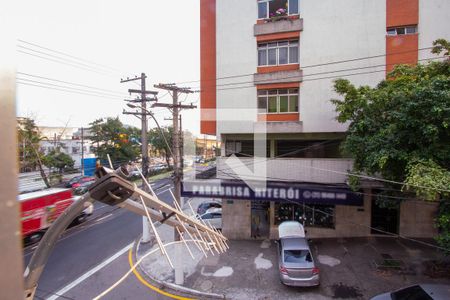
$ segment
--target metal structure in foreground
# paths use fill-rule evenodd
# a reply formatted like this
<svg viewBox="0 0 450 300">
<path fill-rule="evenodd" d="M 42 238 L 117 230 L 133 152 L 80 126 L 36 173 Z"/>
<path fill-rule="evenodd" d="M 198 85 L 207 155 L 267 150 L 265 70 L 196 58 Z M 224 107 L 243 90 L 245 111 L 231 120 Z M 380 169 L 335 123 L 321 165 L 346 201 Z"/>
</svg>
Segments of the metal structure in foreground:
<svg viewBox="0 0 450 300">
<path fill-rule="evenodd" d="M 188 251 L 192 253 L 185 241 L 185 234 L 191 239 L 198 242 L 193 243 L 206 257 L 208 252 L 220 254 L 228 250 L 227 238 L 209 224 L 204 223 L 201 219 L 197 219 L 195 214 L 191 215 L 185 214 L 175 200 L 173 207 L 158 199 L 155 193 L 149 194 L 127 180 L 129 173 L 125 167 L 121 167 L 115 171 L 102 167 L 96 171 L 97 181 L 90 187 L 88 192 L 70 206 L 52 225 L 44 235 L 25 270 L 24 277 L 25 299 L 33 299 L 37 287 L 37 283 L 52 251 L 60 235 L 74 219 L 89 205 L 96 200 L 109 205 L 125 208 L 137 214 L 148 217 L 161 252 L 166 258 L 173 269 L 173 265 L 157 232 L 153 222 L 165 223 L 175 228 Z"/>
</svg>

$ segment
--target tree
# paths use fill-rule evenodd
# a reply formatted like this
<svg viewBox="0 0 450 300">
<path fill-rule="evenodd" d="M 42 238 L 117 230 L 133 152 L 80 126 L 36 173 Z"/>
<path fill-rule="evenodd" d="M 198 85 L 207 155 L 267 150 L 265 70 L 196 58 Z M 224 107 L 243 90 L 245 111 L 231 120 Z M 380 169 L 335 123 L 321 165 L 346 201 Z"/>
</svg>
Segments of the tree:
<svg viewBox="0 0 450 300">
<path fill-rule="evenodd" d="M 94 143 L 94 152 L 98 158 L 106 162 L 108 153 L 114 166 L 137 160 L 140 154 L 140 146 L 137 144 L 131 141 L 131 139 L 136 137 L 138 130 L 137 128 L 124 126 L 117 116 L 116 118 L 98 119 L 91 123 L 90 122 L 91 127 L 92 139 Z"/>
<path fill-rule="evenodd" d="M 354 173 L 362 172 L 381 176 L 386 179 L 403 183 L 402 192 L 412 191 L 423 200 L 448 202 L 450 186 L 450 76 L 449 43 L 444 40 L 436 40 L 432 53 L 443 53 L 446 58 L 442 61 L 438 61 L 412 66 L 404 65 L 398 66 L 381 82 L 374 88 L 367 86 L 356 87 L 347 80 L 339 79 L 334 82 L 334 90 L 344 98 L 331 100 L 336 108 L 339 122 L 349 122 L 348 136 L 343 144 L 343 151 L 354 158 Z M 450 228 L 439 223 L 439 219 L 447 220 L 450 215 L 447 208 L 447 218 L 442 216 L 438 217 L 438 226 L 441 230 L 441 238 L 437 240 L 445 247 L 450 248 Z"/>
<path fill-rule="evenodd" d="M 173 127 L 170 126 L 166 127 L 161 127 L 161 131 L 157 128 L 151 129 L 148 134 L 148 140 L 152 147 L 152 150 L 157 154 L 161 155 L 165 158 L 167 166 L 170 168 L 170 164 L 171 152 L 166 143 L 166 140 L 170 147 L 172 145 L 173 131 Z"/>
<path fill-rule="evenodd" d="M 40 150 L 39 143 L 45 138 L 41 136 L 35 123 L 33 119 L 28 118 L 24 118 L 19 120 L 17 126 L 17 131 L 19 150 L 19 155 L 20 167 L 21 171 L 28 171 L 35 170 L 37 167 L 43 180 L 47 187 L 50 187 L 50 184 L 47 175 L 44 170 L 42 161 L 44 154 Z"/>
<path fill-rule="evenodd" d="M 61 174 L 63 173 L 64 169 L 69 168 L 73 168 L 74 164 L 74 160 L 68 155 L 62 152 L 61 152 L 59 148 L 50 152 L 45 156 L 44 155 L 43 161 L 44 165 L 50 168 L 54 168 L 58 169 L 58 173 Z"/>
</svg>

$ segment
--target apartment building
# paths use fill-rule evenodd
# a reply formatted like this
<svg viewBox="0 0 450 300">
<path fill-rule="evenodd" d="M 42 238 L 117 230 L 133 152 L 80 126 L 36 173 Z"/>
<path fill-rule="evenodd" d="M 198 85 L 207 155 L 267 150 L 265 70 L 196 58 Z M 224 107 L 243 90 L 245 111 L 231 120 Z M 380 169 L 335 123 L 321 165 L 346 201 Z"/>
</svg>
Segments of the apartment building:
<svg viewBox="0 0 450 300">
<path fill-rule="evenodd" d="M 450 1 L 442 0 L 201 0 L 201 134 L 215 135 L 222 145 L 222 151 L 217 163 L 217 178 L 221 179 L 220 189 L 197 187 L 193 194 L 202 196 L 215 195 L 223 199 L 223 232 L 231 238 L 276 237 L 276 226 L 284 220 L 294 219 L 305 223 L 310 236 L 326 237 L 368 236 L 385 232 L 417 237 L 433 237 L 436 233 L 433 223 L 437 206 L 419 201 L 404 201 L 395 209 L 381 208 L 374 199 L 382 187 L 379 182 L 364 182 L 362 192 L 354 193 L 348 187 L 346 173 L 352 169 L 352 160 L 342 155 L 338 147 L 345 137 L 347 125 L 336 122 L 336 114 L 330 99 L 338 97 L 333 91 L 333 79 L 347 77 L 353 84 L 376 86 L 396 64 L 424 63 L 435 56 L 429 52 L 433 41 L 439 38 L 450 38 Z M 265 192 L 248 189 L 248 180 L 259 181 L 267 180 Z M 229 159 L 233 154 L 244 166 L 233 167 Z M 255 172 L 258 159 L 265 168 L 260 172 Z"/>
</svg>

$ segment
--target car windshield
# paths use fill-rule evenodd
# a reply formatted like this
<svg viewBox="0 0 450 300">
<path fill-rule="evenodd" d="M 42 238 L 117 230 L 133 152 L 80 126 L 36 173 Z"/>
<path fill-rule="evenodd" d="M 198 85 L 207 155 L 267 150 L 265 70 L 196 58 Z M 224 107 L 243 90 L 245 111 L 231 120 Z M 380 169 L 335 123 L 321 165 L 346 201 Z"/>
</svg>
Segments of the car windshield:
<svg viewBox="0 0 450 300">
<path fill-rule="evenodd" d="M 311 254 L 310 254 L 309 250 L 284 250 L 284 262 L 287 263 L 295 263 L 312 262 Z"/>
<path fill-rule="evenodd" d="M 391 298 L 394 300 L 433 300 L 433 298 L 428 295 L 419 285 L 416 285 L 391 293 Z"/>
</svg>

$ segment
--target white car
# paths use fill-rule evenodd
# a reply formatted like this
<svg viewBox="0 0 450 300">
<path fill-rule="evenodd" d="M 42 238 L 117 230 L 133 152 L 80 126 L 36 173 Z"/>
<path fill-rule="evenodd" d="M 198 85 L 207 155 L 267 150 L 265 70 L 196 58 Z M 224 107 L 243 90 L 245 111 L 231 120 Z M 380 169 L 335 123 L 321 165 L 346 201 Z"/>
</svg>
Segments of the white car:
<svg viewBox="0 0 450 300">
<path fill-rule="evenodd" d="M 222 209 L 220 208 L 211 208 L 213 209 L 208 209 L 205 213 L 197 217 L 200 218 L 208 224 L 209 223 L 215 228 L 219 230 L 223 229 L 222 228 Z"/>
</svg>

